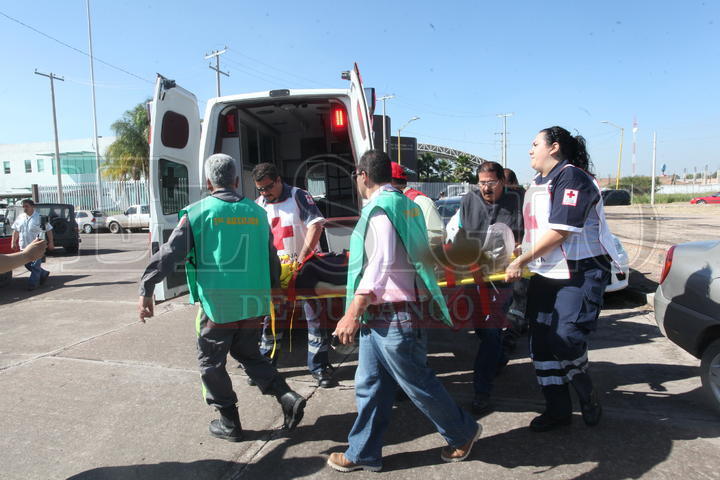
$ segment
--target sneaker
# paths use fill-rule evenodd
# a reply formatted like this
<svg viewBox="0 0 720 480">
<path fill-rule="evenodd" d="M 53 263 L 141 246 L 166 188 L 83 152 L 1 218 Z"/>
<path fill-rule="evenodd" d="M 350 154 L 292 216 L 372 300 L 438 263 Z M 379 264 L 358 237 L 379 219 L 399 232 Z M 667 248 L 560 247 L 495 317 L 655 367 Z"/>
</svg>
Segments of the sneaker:
<svg viewBox="0 0 720 480">
<path fill-rule="evenodd" d="M 546 412 L 534 418 L 528 427 L 533 431 L 538 432 L 544 432 L 556 429 L 561 427 L 570 425 L 572 422 L 572 415 L 568 415 L 560 418 L 555 418 L 551 416 Z"/>
<path fill-rule="evenodd" d="M 317 381 L 317 385 L 322 388 L 332 388 L 335 384 L 332 378 L 334 372 L 334 368 L 330 365 L 326 365 L 320 370 L 312 373 L 312 377 Z"/>
<path fill-rule="evenodd" d="M 328 459 L 327 464 L 330 468 L 340 472 L 346 473 L 358 470 L 365 470 L 373 472 L 379 472 L 382 467 L 380 466 L 363 465 L 354 463 L 348 460 L 343 453 L 336 453 L 331 454 Z"/>
<path fill-rule="evenodd" d="M 487 413 L 491 410 L 493 406 L 490 397 L 490 393 L 476 393 L 471 406 L 471 410 L 473 414 L 477 415 L 481 415 Z"/>
<path fill-rule="evenodd" d="M 462 461 L 466 459 L 470 453 L 474 444 L 479 438 L 482 432 L 482 427 L 478 422 L 477 426 L 477 430 L 472 439 L 468 441 L 465 445 L 456 448 L 449 446 L 443 447 L 441 451 L 441 458 L 443 461 L 453 463 Z"/>
</svg>

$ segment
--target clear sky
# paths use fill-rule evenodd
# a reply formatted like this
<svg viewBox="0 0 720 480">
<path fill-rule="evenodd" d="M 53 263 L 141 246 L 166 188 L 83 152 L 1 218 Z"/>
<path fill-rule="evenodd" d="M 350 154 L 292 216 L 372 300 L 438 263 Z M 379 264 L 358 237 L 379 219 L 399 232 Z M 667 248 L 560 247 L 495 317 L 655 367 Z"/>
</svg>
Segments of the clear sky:
<svg viewBox="0 0 720 480">
<path fill-rule="evenodd" d="M 625 128 L 623 175 L 631 175 L 633 117 L 637 116 L 637 173 L 650 174 L 653 130 L 658 133 L 658 165 L 667 164 L 668 173 L 720 168 L 720 1 L 698 1 L 480 1 L 349 2 L 337 1 L 155 1 L 91 0 L 99 135 L 112 136 L 110 125 L 127 110 L 151 95 L 156 71 L 198 95 L 202 116 L 206 99 L 215 95 L 215 76 L 202 56 L 214 49 L 229 48 L 220 65 L 232 75 L 221 79 L 224 94 L 283 88 L 344 88 L 340 73 L 358 61 L 365 84 L 376 88 L 378 95 L 396 94 L 387 104 L 395 128 L 415 115 L 422 117 L 402 132 L 422 142 L 448 146 L 500 161 L 502 121 L 495 114 L 510 113 L 508 163 L 525 182 L 531 177 L 527 149 L 539 129 L 557 124 L 586 136 L 598 176 L 614 175 L 620 143 L 619 130 L 600 122 L 606 119 Z M 65 77 L 65 82 L 55 82 L 60 138 L 87 138 L 93 135 L 89 65 L 88 44 L 85 0 L 16 2 L 0 1 L 0 41 L 3 63 L 0 78 L 0 144 L 52 140 L 49 79 L 32 74 L 35 69 Z"/>
</svg>

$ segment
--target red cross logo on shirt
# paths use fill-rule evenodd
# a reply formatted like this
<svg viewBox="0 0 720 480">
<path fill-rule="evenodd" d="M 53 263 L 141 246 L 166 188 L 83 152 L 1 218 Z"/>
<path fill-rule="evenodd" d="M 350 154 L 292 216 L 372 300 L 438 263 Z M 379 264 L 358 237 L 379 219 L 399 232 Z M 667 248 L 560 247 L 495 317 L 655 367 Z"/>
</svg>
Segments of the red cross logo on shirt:
<svg viewBox="0 0 720 480">
<path fill-rule="evenodd" d="M 529 202 L 525 206 L 523 213 L 525 225 L 525 230 L 534 230 L 538 228 L 537 219 L 532 213 L 532 206 Z"/>
<path fill-rule="evenodd" d="M 567 195 L 569 198 L 573 198 L 575 195 L 573 191 L 572 190 L 568 192 Z"/>
<path fill-rule="evenodd" d="M 276 217 L 271 220 L 271 230 L 273 234 L 274 240 L 274 245 L 277 250 L 284 250 L 284 239 L 293 237 L 294 235 L 293 226 L 282 226 L 280 217 Z"/>
</svg>

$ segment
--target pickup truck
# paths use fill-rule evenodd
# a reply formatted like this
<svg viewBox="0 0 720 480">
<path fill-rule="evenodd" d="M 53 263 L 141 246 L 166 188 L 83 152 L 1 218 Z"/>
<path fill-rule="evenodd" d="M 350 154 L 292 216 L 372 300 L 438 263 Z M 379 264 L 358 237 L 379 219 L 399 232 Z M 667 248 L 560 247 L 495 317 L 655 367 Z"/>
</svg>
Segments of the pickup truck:
<svg viewBox="0 0 720 480">
<path fill-rule="evenodd" d="M 150 224 L 150 213 L 148 205 L 132 205 L 122 214 L 108 216 L 105 223 L 110 232 L 116 234 L 120 233 L 126 229 L 133 232 L 138 232 L 144 228 L 149 228 Z"/>
</svg>

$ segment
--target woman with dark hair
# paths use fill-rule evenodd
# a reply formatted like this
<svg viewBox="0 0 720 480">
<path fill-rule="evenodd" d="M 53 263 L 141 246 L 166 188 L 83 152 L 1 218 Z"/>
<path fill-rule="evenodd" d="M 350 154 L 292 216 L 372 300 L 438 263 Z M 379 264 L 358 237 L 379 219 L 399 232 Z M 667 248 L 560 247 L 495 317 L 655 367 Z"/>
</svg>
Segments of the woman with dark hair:
<svg viewBox="0 0 720 480">
<path fill-rule="evenodd" d="M 531 355 L 546 402 L 546 411 L 531 421 L 530 428 L 535 431 L 546 431 L 572 423 L 572 405 L 568 383 L 573 385 L 580 402 L 583 419 L 587 425 L 597 425 L 602 411 L 588 372 L 588 336 L 596 327 L 605 288 L 609 282 L 611 262 L 618 263 L 618 256 L 605 216 L 599 187 L 589 172 L 591 163 L 583 137 L 575 137 L 563 128 L 555 126 L 541 130 L 535 138 L 529 151 L 532 168 L 538 172 L 525 195 L 523 210 L 525 230 L 521 255 L 507 267 L 506 276 L 509 282 L 521 278 L 522 269 L 526 266 L 535 274 L 530 280 L 527 301 L 526 315 L 530 328 Z"/>
</svg>

